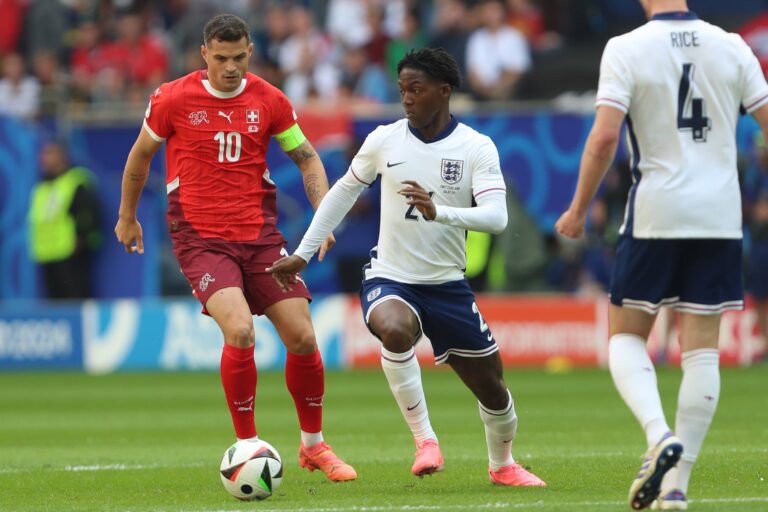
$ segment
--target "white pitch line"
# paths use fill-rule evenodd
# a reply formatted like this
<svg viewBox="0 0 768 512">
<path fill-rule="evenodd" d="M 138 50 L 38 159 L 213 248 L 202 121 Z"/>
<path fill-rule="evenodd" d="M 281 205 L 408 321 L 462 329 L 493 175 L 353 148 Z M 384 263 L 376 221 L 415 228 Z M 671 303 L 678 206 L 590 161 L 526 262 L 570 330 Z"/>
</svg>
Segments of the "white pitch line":
<svg viewBox="0 0 768 512">
<path fill-rule="evenodd" d="M 201 467 L 207 465 L 201 462 L 178 465 L 142 464 L 125 464 L 121 463 L 107 464 L 75 465 L 70 465 L 62 467 L 32 468 L 0 468 L 0 474 L 32 473 L 35 472 L 87 472 L 110 471 L 130 471 L 137 470 L 160 469 L 196 467 Z"/>
<path fill-rule="evenodd" d="M 63 469 L 57 471 L 77 472 L 115 471 L 153 469 L 161 467 L 155 464 L 145 465 L 137 464 L 139 465 L 132 465 L 117 463 L 119 464 L 111 464 L 101 465 L 97 464 L 91 465 L 87 465 L 65 466 Z"/>
<path fill-rule="evenodd" d="M 470 508 L 474 510 L 513 509 L 546 509 L 552 507 L 574 507 L 574 508 L 619 506 L 628 504 L 624 501 L 594 501 L 574 502 L 538 501 L 529 503 L 518 503 L 498 502 L 482 504 L 471 503 L 447 505 L 398 505 L 360 506 L 325 508 L 279 508 L 265 509 L 259 508 L 259 512 L 372 512 L 403 511 L 462 510 Z M 768 503 L 768 497 L 744 497 L 740 498 L 718 498 L 693 500 L 689 503 L 725 504 L 748 503 Z M 181 512 L 232 512 L 228 509 L 219 509 L 215 510 L 205 509 L 188 509 Z"/>
</svg>

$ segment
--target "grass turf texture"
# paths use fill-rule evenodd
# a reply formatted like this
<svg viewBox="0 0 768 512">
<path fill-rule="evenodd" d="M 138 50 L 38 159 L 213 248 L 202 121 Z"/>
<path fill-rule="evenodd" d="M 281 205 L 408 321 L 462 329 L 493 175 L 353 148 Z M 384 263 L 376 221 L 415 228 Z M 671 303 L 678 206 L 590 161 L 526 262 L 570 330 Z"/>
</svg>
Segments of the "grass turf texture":
<svg viewBox="0 0 768 512">
<path fill-rule="evenodd" d="M 84 375 L 78 374 L 0 374 L 0 510 L 5 511 L 127 511 L 311 510 L 326 511 L 451 510 L 500 510 L 591 511 L 630 510 L 625 500 L 629 485 L 640 465 L 645 442 L 634 418 L 621 402 L 606 371 L 577 371 L 565 374 L 510 370 L 505 374 L 516 401 L 520 424 L 513 451 L 517 459 L 549 483 L 547 489 L 516 489 L 491 486 L 486 473 L 486 450 L 476 402 L 451 371 L 424 371 L 424 381 L 433 424 L 439 436 L 446 463 L 445 472 L 421 480 L 410 475 L 414 445 L 380 371 L 328 372 L 325 408 L 325 439 L 360 473 L 357 482 L 331 484 L 319 473 L 300 469 L 296 461 L 299 440 L 296 414 L 280 373 L 260 373 L 256 405 L 258 433 L 282 453 L 285 471 L 282 485 L 268 501 L 243 503 L 226 494 L 218 477 L 218 463 L 233 437 L 217 373 Z M 768 372 L 764 366 L 750 369 L 723 369 L 720 407 L 691 481 L 691 511 L 768 511 L 768 409 L 764 393 Z M 680 371 L 661 369 L 658 376 L 669 420 L 675 403 Z"/>
</svg>

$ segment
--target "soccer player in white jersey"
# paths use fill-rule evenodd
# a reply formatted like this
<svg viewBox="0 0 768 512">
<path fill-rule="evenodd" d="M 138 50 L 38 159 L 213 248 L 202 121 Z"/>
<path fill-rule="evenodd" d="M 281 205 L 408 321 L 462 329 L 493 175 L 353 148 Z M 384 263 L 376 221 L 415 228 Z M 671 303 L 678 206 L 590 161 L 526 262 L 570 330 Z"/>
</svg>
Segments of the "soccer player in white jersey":
<svg viewBox="0 0 768 512">
<path fill-rule="evenodd" d="M 378 244 L 372 251 L 370 264 L 365 267 L 361 297 L 363 312 L 370 331 L 382 341 L 382 367 L 398 405 L 413 434 L 417 449 L 412 473 L 420 477 L 443 470 L 443 458 L 430 421 L 414 347 L 424 332 L 431 340 L 437 364 L 448 363 L 478 399 L 480 415 L 485 427 L 489 461 L 489 477 L 494 484 L 513 486 L 546 486 L 541 479 L 527 471 L 512 458 L 511 446 L 518 425 L 512 397 L 504 381 L 499 350 L 464 277 L 466 230 L 500 233 L 507 224 L 505 189 L 497 149 L 488 137 L 457 121 L 450 113 L 449 103 L 452 92 L 461 85 L 457 65 L 453 58 L 441 49 L 424 49 L 409 52 L 398 64 L 398 82 L 406 118 L 374 130 L 366 139 L 347 172 L 328 192 L 295 254 L 277 261 L 269 270 L 287 290 L 292 286 L 324 238 L 340 223 L 363 189 L 381 178 L 381 225 Z"/>
<path fill-rule="evenodd" d="M 596 117 L 582 157 L 578 184 L 570 207 L 555 224 L 558 232 L 569 237 L 582 236 L 589 203 L 614 157 L 624 119 L 631 148 L 633 181 L 617 246 L 615 267 L 611 285 L 609 365 L 615 386 L 644 429 L 649 449 L 639 473 L 630 488 L 629 501 L 634 510 L 652 506 L 664 510 L 685 510 L 690 474 L 716 409 L 720 390 L 718 337 L 720 316 L 723 311 L 743 308 L 741 201 L 737 176 L 735 131 L 740 109 L 753 114 L 764 132 L 768 129 L 768 86 L 753 53 L 740 37 L 698 19 L 683 0 L 640 0 L 650 21 L 634 31 L 611 39 L 605 49 L 601 64 Z M 645 345 L 660 306 L 674 306 L 680 315 L 680 338 L 683 376 L 679 392 L 674 434 L 666 422 L 659 395 L 655 371 Z"/>
</svg>

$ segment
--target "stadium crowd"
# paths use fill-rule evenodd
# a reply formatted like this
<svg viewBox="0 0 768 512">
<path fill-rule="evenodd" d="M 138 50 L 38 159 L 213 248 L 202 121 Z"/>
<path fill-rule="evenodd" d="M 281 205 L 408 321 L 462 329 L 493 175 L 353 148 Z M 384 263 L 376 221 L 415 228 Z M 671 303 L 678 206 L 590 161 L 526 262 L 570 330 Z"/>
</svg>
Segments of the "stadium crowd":
<svg viewBox="0 0 768 512">
<path fill-rule="evenodd" d="M 4 14 L 0 24 L 4 93 L 0 111 L 27 118 L 53 113 L 60 104 L 145 103 L 147 95 L 158 84 L 200 68 L 200 33 L 203 22 L 217 12 L 230 11 L 248 21 L 256 48 L 251 70 L 282 88 L 297 107 L 313 101 L 372 104 L 397 102 L 397 93 L 391 85 L 397 62 L 410 47 L 443 46 L 461 63 L 470 94 L 478 100 L 513 98 L 519 80 L 531 67 L 531 53 L 551 51 L 561 45 L 562 35 L 552 28 L 557 20 L 547 20 L 544 7 L 529 0 L 466 2 L 462 0 L 401 0 L 249 1 L 190 0 L 146 1 L 3 0 L 0 5 Z"/>
<path fill-rule="evenodd" d="M 202 24 L 214 14 L 228 10 L 249 22 L 255 47 L 250 70 L 281 88 L 298 108 L 311 109 L 313 105 L 332 106 L 366 114 L 399 101 L 394 85 L 395 65 L 408 49 L 426 46 L 442 46 L 458 60 L 464 82 L 462 99 L 470 104 L 539 98 L 546 90 L 561 94 L 571 89 L 583 92 L 595 87 L 598 56 L 594 51 L 578 63 L 590 62 L 580 83 L 570 62 L 590 47 L 599 52 L 607 37 L 618 31 L 616 11 L 633 8 L 599 0 L 300 0 L 289 1 L 245 0 L 0 0 L 0 56 L 2 63 L 0 85 L 0 114 L 28 119 L 59 115 L 67 109 L 124 108 L 143 111 L 148 95 L 157 85 L 203 67 L 200 52 Z M 507 263 L 505 284 L 493 283 L 493 274 L 477 288 L 534 291 L 602 292 L 607 288 L 617 228 L 622 222 L 630 177 L 623 163 L 612 170 L 591 211 L 587 237 L 579 242 L 565 241 L 522 220 L 514 228 L 515 250 L 529 255 Z M 756 142 L 754 155 L 743 155 L 747 247 L 762 247 L 768 159 L 760 156 L 766 145 Z M 768 14 L 740 17 L 729 29 L 741 32 L 754 49 L 764 67 L 768 69 Z M 554 81 L 546 70 L 553 61 L 560 70 Z M 585 93 L 590 110 L 594 96 Z M 750 259 L 759 257 L 745 250 Z"/>
</svg>

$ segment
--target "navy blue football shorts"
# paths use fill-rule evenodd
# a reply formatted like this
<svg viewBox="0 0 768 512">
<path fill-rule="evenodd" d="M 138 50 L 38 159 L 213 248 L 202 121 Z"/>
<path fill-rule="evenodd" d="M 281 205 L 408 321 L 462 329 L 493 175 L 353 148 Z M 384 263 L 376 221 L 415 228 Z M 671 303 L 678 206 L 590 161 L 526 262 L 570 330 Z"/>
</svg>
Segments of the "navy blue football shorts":
<svg viewBox="0 0 768 512">
<path fill-rule="evenodd" d="M 728 310 L 743 310 L 742 255 L 742 239 L 637 239 L 627 235 L 621 235 L 617 243 L 615 263 L 610 288 L 610 303 L 619 306 L 640 309 L 652 314 L 658 313 L 660 306 L 669 306 L 681 312 L 700 314 L 718 314 Z"/>
<path fill-rule="evenodd" d="M 418 319 L 422 332 L 431 339 L 436 364 L 444 364 L 450 355 L 465 357 L 482 357 L 498 352 L 498 347 L 476 304 L 474 295 L 465 279 L 434 285 L 406 284 L 383 278 L 374 278 L 363 281 L 360 295 L 364 318 L 367 326 L 372 311 L 378 305 L 389 300 L 398 300 L 406 304 L 414 313 Z"/>
</svg>

